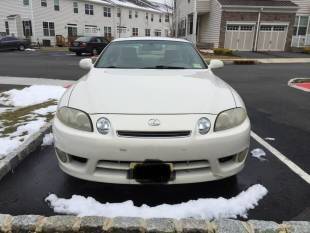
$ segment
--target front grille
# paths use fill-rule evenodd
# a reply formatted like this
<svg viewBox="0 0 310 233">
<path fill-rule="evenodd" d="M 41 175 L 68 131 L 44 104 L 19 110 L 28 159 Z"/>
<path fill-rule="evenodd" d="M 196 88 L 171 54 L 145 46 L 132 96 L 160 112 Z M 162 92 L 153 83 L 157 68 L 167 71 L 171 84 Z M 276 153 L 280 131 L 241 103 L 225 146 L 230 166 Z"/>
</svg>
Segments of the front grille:
<svg viewBox="0 0 310 233">
<path fill-rule="evenodd" d="M 193 171 L 202 169 L 206 169 L 210 168 L 210 164 L 208 160 L 192 160 L 190 161 L 161 161 L 164 163 L 171 163 L 173 166 L 174 171 L 178 172 Z M 98 170 L 99 169 L 119 171 L 126 171 L 130 170 L 130 164 L 133 163 L 144 163 L 141 161 L 117 161 L 103 160 L 99 160 L 96 166 Z"/>
<path fill-rule="evenodd" d="M 185 137 L 190 136 L 191 132 L 192 131 L 129 131 L 119 130 L 121 131 L 117 131 L 118 136 L 124 137 L 128 137 L 155 138 L 162 138 L 179 137 Z"/>
</svg>

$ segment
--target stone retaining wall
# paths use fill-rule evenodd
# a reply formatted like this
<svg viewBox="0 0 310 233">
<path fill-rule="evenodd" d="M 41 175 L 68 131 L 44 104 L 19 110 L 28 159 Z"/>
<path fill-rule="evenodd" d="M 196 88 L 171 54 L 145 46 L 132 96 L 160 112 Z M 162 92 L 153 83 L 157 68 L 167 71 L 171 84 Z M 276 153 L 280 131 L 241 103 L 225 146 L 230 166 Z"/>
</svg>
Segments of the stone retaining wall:
<svg viewBox="0 0 310 233">
<path fill-rule="evenodd" d="M 210 222 L 204 220 L 184 219 L 180 220 L 170 219 L 151 219 L 131 218 L 119 217 L 115 218 L 95 217 L 56 216 L 47 217 L 36 215 L 29 215 L 13 216 L 0 214 L 0 233 L 9 233 L 48 232 L 71 232 L 98 233 L 104 232 L 119 233 L 123 232 L 134 233 L 154 232 L 165 233 L 175 232 L 194 233 L 280 233 L 310 233 L 310 222 L 297 221 L 285 222 L 278 224 L 274 222 L 251 220 L 246 222 L 235 220 L 224 219 Z"/>
</svg>

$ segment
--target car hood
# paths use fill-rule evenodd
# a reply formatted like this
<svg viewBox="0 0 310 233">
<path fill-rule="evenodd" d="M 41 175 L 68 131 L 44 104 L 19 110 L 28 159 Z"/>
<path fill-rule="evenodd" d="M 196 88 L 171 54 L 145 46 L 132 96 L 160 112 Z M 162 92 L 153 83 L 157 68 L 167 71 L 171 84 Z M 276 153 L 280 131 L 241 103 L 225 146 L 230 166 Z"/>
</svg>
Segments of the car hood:
<svg viewBox="0 0 310 233">
<path fill-rule="evenodd" d="M 75 108 L 80 109 L 90 114 L 104 113 L 117 114 L 198 114 L 202 113 L 217 114 L 221 111 L 235 107 L 235 103 L 230 86 L 216 76 L 209 70 L 170 70 L 164 69 L 156 70 L 152 69 L 148 70 L 143 69 L 104 69 L 94 68 L 77 83 L 72 92 L 69 102 L 69 106 Z"/>
</svg>

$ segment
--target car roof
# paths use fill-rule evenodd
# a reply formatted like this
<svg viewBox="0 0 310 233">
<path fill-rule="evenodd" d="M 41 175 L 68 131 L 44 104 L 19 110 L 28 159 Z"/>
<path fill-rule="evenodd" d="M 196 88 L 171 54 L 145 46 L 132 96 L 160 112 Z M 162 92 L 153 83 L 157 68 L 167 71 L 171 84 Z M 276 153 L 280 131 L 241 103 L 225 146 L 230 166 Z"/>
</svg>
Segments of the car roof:
<svg viewBox="0 0 310 233">
<path fill-rule="evenodd" d="M 137 41 L 146 40 L 144 41 L 150 40 L 167 41 L 183 42 L 190 43 L 191 43 L 191 42 L 184 39 L 175 38 L 167 37 L 129 37 L 127 38 L 118 38 L 113 40 L 113 42 L 122 41 Z"/>
</svg>

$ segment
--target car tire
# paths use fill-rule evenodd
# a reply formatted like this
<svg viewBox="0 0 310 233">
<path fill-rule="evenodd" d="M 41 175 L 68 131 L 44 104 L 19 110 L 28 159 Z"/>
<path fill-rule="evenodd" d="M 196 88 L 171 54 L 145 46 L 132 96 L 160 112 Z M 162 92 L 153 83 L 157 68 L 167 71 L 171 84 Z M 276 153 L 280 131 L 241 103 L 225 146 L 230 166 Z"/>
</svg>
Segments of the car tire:
<svg viewBox="0 0 310 233">
<path fill-rule="evenodd" d="M 92 55 L 94 56 L 98 55 L 98 50 L 95 48 L 93 48 L 92 51 Z"/>
<path fill-rule="evenodd" d="M 22 44 L 18 46 L 18 50 L 20 51 L 24 51 L 25 50 L 25 46 Z"/>
<path fill-rule="evenodd" d="M 77 57 L 78 56 L 81 56 L 83 54 L 80 52 L 76 52 Z"/>
</svg>

